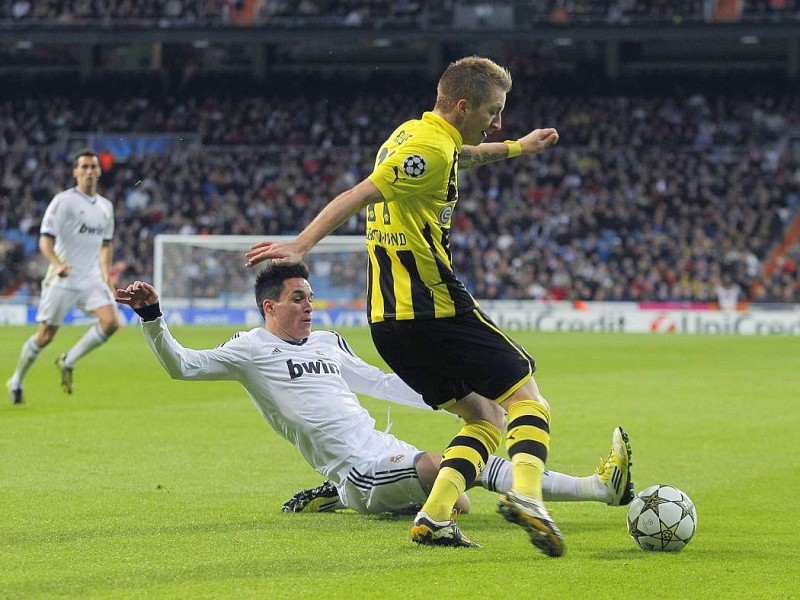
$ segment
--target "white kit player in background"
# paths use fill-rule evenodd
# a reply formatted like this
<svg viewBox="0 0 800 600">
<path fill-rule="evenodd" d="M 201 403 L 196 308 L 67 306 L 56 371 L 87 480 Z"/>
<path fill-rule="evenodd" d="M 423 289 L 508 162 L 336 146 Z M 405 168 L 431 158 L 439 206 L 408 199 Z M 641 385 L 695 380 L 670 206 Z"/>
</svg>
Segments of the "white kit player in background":
<svg viewBox="0 0 800 600">
<path fill-rule="evenodd" d="M 46 209 L 40 231 L 39 247 L 49 264 L 42 286 L 41 300 L 36 315 L 38 330 L 23 344 L 17 367 L 7 384 L 12 404 L 23 404 L 23 381 L 26 374 L 44 347 L 52 341 L 70 310 L 77 307 L 96 318 L 95 323 L 73 347 L 58 357 L 56 365 L 60 373 L 62 390 L 71 394 L 73 386 L 73 367 L 76 361 L 107 340 L 119 327 L 117 311 L 109 281 L 109 272 L 112 260 L 112 240 L 114 232 L 114 211 L 112 203 L 96 192 L 101 171 L 98 156 L 89 150 L 78 153 L 73 164 L 73 172 L 77 185 L 56 195 Z"/>
<path fill-rule="evenodd" d="M 142 320 L 144 337 L 163 368 L 175 380 L 238 380 L 271 427 L 297 448 L 309 465 L 330 481 L 314 489 L 299 493 L 283 506 L 286 512 L 313 512 L 346 507 L 362 513 L 413 513 L 423 504 L 438 471 L 441 455 L 424 452 L 386 432 L 376 431 L 374 419 L 359 402 L 356 393 L 425 410 L 432 410 L 396 375 L 388 374 L 357 357 L 340 334 L 329 331 L 311 331 L 313 293 L 308 280 L 308 268 L 303 264 L 289 266 L 269 264 L 256 279 L 255 295 L 265 326 L 235 334 L 229 341 L 213 349 L 195 350 L 185 348 L 173 338 L 161 313 L 158 294 L 153 286 L 139 280 L 116 292 L 116 301 L 134 309 Z M 613 505 L 627 504 L 633 495 L 630 480 L 630 450 L 623 430 L 615 428 L 612 452 L 592 476 L 578 478 L 549 471 L 544 480 L 545 496 L 555 500 L 594 500 Z M 492 491 L 504 492 L 511 488 L 511 467 L 506 460 L 491 456 L 477 483 Z M 462 512 L 469 510 L 469 499 L 463 494 L 455 508 Z"/>
<path fill-rule="evenodd" d="M 733 279 L 729 274 L 724 274 L 719 282 L 715 287 L 720 310 L 733 311 L 737 310 L 742 289 Z"/>
</svg>

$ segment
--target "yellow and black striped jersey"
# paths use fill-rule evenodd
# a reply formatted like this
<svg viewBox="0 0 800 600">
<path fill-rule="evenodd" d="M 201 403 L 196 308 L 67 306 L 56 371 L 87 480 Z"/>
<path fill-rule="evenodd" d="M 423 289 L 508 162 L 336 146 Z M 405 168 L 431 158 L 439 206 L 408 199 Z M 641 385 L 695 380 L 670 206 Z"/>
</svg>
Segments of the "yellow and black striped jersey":
<svg viewBox="0 0 800 600">
<path fill-rule="evenodd" d="M 454 127 L 433 112 L 425 112 L 421 119 L 406 121 L 395 130 L 379 150 L 370 179 L 380 190 L 386 201 L 368 206 L 366 238 L 369 258 L 367 301 L 368 318 L 371 323 L 393 320 L 425 319 L 448 317 L 468 312 L 476 307 L 477 303 L 454 274 L 449 246 L 449 237 L 453 211 L 458 199 L 457 182 L 458 158 L 462 143 L 461 135 Z"/>
</svg>

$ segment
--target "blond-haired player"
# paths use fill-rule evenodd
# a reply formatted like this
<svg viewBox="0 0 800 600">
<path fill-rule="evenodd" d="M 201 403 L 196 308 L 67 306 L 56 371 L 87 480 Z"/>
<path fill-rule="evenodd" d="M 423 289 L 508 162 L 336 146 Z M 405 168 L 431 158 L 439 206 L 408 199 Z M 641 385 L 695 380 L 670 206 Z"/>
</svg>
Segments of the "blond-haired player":
<svg viewBox="0 0 800 600">
<path fill-rule="evenodd" d="M 318 242 L 362 209 L 367 209 L 366 239 L 369 258 L 367 308 L 373 342 L 386 363 L 431 406 L 459 414 L 466 423 L 446 449 L 433 489 L 411 527 L 411 540 L 421 544 L 449 546 L 474 546 L 450 517 L 456 500 L 485 467 L 489 456 L 499 447 L 504 429 L 513 472 L 513 487 L 499 499 L 498 510 L 505 519 L 523 528 L 536 548 L 551 557 L 564 555 L 564 539 L 543 502 L 542 483 L 550 446 L 551 409 L 533 377 L 535 361 L 525 350 L 492 322 L 453 271 L 449 242 L 453 215 L 458 199 L 458 170 L 540 153 L 559 141 L 556 128 L 536 129 L 515 141 L 484 143 L 486 138 L 502 129 L 502 115 L 512 83 L 509 71 L 488 58 L 472 56 L 451 63 L 439 79 L 434 109 L 399 125 L 378 150 L 372 174 L 331 201 L 294 240 L 286 242 L 260 242 L 246 254 L 250 265 L 269 259 L 296 264 Z M 498 417 L 498 404 L 508 415 L 507 422 Z"/>
</svg>

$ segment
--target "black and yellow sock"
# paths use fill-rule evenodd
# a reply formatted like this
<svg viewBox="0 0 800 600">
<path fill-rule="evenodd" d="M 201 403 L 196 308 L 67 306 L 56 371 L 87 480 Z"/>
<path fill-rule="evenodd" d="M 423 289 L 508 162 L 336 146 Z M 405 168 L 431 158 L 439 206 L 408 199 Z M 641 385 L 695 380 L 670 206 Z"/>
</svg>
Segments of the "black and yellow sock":
<svg viewBox="0 0 800 600">
<path fill-rule="evenodd" d="M 435 521 L 445 521 L 450 519 L 452 509 L 459 497 L 467 488 L 467 483 L 472 484 L 478 478 L 490 455 L 494 453 L 500 444 L 501 431 L 485 420 L 479 420 L 466 423 L 444 452 L 439 472 L 426 502 L 422 509 Z"/>
<path fill-rule="evenodd" d="M 542 500 L 542 476 L 545 468 L 550 442 L 549 424 L 550 416 L 547 406 L 538 402 L 526 400 L 514 403 L 508 412 L 508 431 L 506 443 L 512 466 L 513 490 L 521 494 Z"/>
</svg>

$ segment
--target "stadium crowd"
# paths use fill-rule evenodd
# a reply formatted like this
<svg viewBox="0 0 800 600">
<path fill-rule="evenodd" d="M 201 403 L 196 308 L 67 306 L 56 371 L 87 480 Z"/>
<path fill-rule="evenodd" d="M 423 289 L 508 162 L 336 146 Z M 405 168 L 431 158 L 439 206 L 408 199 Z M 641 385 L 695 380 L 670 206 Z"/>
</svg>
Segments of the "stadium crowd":
<svg viewBox="0 0 800 600">
<path fill-rule="evenodd" d="M 800 16 L 800 0 L 739 0 L 728 2 L 720 0 L 545 0 L 541 2 L 523 2 L 517 4 L 530 6 L 529 10 L 535 19 L 562 22 L 627 24 L 641 22 L 669 22 L 675 24 L 686 22 L 740 20 L 750 22 L 776 22 L 797 20 Z"/>
<path fill-rule="evenodd" d="M 642 22 L 688 22 L 739 19 L 751 22 L 772 22 L 796 20 L 800 18 L 800 0 L 744 0 L 736 2 L 689 0 L 493 0 L 486 2 L 471 0 L 327 0 L 0 0 L 0 24 L 32 23 L 70 26 L 89 23 L 136 25 L 147 26 L 156 23 L 164 27 L 195 24 L 232 24 L 242 26 L 278 25 L 303 27 L 309 24 L 347 26 L 373 26 L 377 23 L 396 25 L 451 24 L 458 5 L 464 5 L 490 15 L 492 6 L 513 4 L 517 24 L 523 26 L 535 22 L 605 22 L 615 24 Z M 719 11 L 727 4 L 734 6 L 730 14 Z"/>
<path fill-rule="evenodd" d="M 110 25 L 117 22 L 121 24 L 146 23 L 162 19 L 166 22 L 175 23 L 226 23 L 231 13 L 239 8 L 239 4 L 234 0 L 40 0 L 0 0 L 0 22 L 12 23 L 70 25 L 75 25 L 89 22 Z"/>
<path fill-rule="evenodd" d="M 749 90 L 733 94 L 724 84 L 707 93 L 594 94 L 540 93 L 534 82 L 517 81 L 504 115 L 503 139 L 518 137 L 539 124 L 559 127 L 562 143 L 535 159 L 510 160 L 490 168 L 460 172 L 460 201 L 450 238 L 456 270 L 478 298 L 501 298 L 713 302 L 723 278 L 742 288 L 741 299 L 762 302 L 800 302 L 796 245 L 768 277 L 764 267 L 800 209 L 800 163 L 789 138 L 800 126 L 800 102 L 796 95 Z M 394 111 L 366 82 L 328 88 L 326 93 L 303 93 L 302 82 L 276 96 L 263 95 L 136 98 L 25 97 L 0 103 L 0 227 L 3 231 L 1 288 L 36 294 L 41 265 L 35 249 L 39 223 L 48 200 L 71 181 L 68 154 L 60 142 L 85 132 L 113 132 L 121 137 L 149 132 L 180 137 L 183 131 L 198 134 L 202 144 L 108 163 L 100 183 L 102 192 L 115 201 L 117 222 L 115 245 L 116 271 L 122 281 L 152 277 L 153 237 L 159 233 L 275 235 L 296 233 L 330 199 L 370 172 L 376 150 L 395 123 L 429 109 L 434 101 L 408 87 L 393 98 Z M 364 217 L 347 222 L 337 233 L 362 234 Z"/>
</svg>

